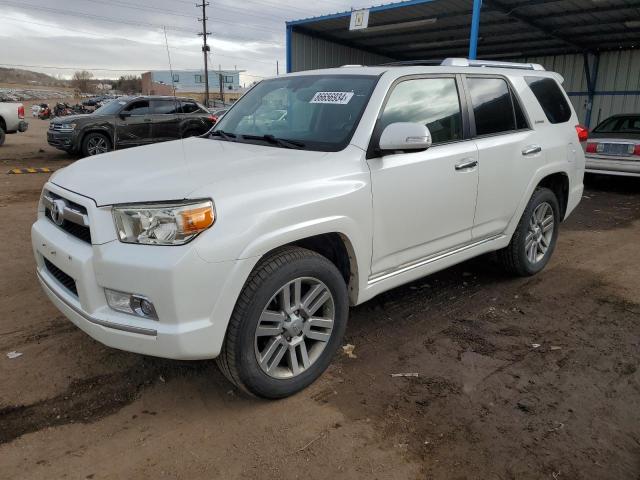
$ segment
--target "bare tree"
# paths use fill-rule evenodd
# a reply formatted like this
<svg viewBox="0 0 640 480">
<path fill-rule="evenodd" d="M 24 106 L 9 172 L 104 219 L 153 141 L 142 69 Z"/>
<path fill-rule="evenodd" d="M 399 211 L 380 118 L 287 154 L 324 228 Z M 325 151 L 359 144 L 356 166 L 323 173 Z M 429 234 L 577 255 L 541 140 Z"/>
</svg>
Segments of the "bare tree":
<svg viewBox="0 0 640 480">
<path fill-rule="evenodd" d="M 116 88 L 121 91 L 125 93 L 130 94 L 140 93 L 142 90 L 142 86 L 141 77 L 133 75 L 123 75 L 116 83 Z"/>
<path fill-rule="evenodd" d="M 90 81 L 93 77 L 93 74 L 91 72 L 84 70 L 80 71 L 76 71 L 72 78 L 72 82 L 75 88 L 79 89 L 80 91 L 85 93 L 90 91 L 94 88 Z"/>
</svg>

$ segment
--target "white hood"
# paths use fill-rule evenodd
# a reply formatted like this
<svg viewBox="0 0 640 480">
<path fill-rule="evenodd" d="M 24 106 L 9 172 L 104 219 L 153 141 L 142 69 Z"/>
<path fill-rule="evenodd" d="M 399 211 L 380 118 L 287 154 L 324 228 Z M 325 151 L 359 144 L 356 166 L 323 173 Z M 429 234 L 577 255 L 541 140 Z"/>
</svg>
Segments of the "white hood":
<svg viewBox="0 0 640 480">
<path fill-rule="evenodd" d="M 58 186 L 95 200 L 98 206 L 120 203 L 148 202 L 185 199 L 192 192 L 223 184 L 227 190 L 230 185 L 243 183 L 243 189 L 257 187 L 261 177 L 270 176 L 277 170 L 283 178 L 294 171 L 299 175 L 309 159 L 315 161 L 326 156 L 326 153 L 230 142 L 201 138 L 190 138 L 183 141 L 172 141 L 118 151 L 85 158 L 55 173 L 50 181 Z"/>
</svg>

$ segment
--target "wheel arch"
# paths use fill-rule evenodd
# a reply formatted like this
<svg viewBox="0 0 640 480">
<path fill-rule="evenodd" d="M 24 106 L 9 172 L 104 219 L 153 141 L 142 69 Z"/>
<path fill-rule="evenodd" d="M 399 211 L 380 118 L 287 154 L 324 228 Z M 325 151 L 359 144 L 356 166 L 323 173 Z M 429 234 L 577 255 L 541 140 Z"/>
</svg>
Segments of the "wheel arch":
<svg viewBox="0 0 640 480">
<path fill-rule="evenodd" d="M 566 172 L 562 171 L 550 174 L 541 179 L 536 188 L 540 188 L 541 187 L 550 189 L 555 195 L 558 201 L 560 209 L 560 220 L 563 221 L 566 214 L 569 197 L 569 190 L 570 186 L 569 177 Z"/>
<path fill-rule="evenodd" d="M 329 232 L 312 234 L 282 243 L 276 246 L 272 246 L 260 255 L 253 268 L 255 269 L 263 259 L 268 257 L 275 251 L 281 250 L 288 247 L 301 247 L 315 252 L 323 256 L 333 263 L 342 275 L 348 288 L 349 300 L 352 305 L 357 303 L 359 288 L 359 273 L 358 262 L 354 246 L 348 235 L 337 231 L 331 231 Z"/>
<path fill-rule="evenodd" d="M 0 128 L 6 132 L 7 131 L 6 122 L 2 116 L 0 116 Z"/>
<path fill-rule="evenodd" d="M 102 128 L 95 127 L 91 127 L 87 129 L 82 131 L 79 136 L 77 146 L 75 147 L 79 152 L 82 148 L 82 145 L 87 135 L 93 133 L 97 133 L 105 135 L 111 143 L 113 148 L 114 144 L 114 140 L 112 132 L 106 129 Z"/>
</svg>

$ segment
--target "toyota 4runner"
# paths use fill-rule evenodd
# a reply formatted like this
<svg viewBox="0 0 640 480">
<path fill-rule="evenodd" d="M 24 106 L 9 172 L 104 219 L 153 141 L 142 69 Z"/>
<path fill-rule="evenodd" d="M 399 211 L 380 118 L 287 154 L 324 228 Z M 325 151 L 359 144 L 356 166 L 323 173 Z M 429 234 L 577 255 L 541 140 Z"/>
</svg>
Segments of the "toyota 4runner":
<svg viewBox="0 0 640 480">
<path fill-rule="evenodd" d="M 562 77 L 537 65 L 448 59 L 438 66 L 404 66 L 350 67 L 295 73 L 261 82 L 237 102 L 206 136 L 105 154 L 78 162 L 55 173 L 44 187 L 32 236 L 38 276 L 46 294 L 64 315 L 98 341 L 119 349 L 173 359 L 214 359 L 231 382 L 255 395 L 274 399 L 290 395 L 312 383 L 327 367 L 343 339 L 349 309 L 385 291 L 482 254 L 495 250 L 505 268 L 517 275 L 535 275 L 547 265 L 556 245 L 560 224 L 581 200 L 585 162 L 581 143 L 587 138 L 561 85 Z"/>
</svg>

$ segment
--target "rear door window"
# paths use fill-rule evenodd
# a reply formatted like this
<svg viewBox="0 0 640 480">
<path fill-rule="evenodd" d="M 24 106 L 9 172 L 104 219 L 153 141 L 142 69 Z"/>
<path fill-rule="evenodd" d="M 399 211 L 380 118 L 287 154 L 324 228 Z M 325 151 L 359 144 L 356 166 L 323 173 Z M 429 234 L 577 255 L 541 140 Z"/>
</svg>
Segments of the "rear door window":
<svg viewBox="0 0 640 480">
<path fill-rule="evenodd" d="M 468 77 L 467 82 L 470 93 L 475 121 L 476 135 L 480 136 L 508 132 L 527 127 L 526 119 L 518 100 L 512 96 L 509 86 L 504 79 L 496 78 Z"/>
<path fill-rule="evenodd" d="M 159 101 L 152 101 L 152 114 L 159 114 L 168 115 L 175 114 L 179 113 L 180 104 L 176 101 L 168 100 L 163 100 Z"/>
<path fill-rule="evenodd" d="M 560 87 L 556 81 L 550 78 L 525 76 L 525 80 L 531 89 L 541 106 L 549 122 L 554 124 L 567 122 L 571 117 L 571 109 Z"/>
<path fill-rule="evenodd" d="M 198 105 L 194 102 L 182 102 L 182 112 L 186 114 L 195 113 L 200 111 L 200 109 Z"/>
<path fill-rule="evenodd" d="M 403 81 L 396 86 L 389 97 L 383 111 L 378 128 L 382 132 L 385 127 L 392 123 L 401 122 L 411 122 L 423 124 L 428 127 L 431 133 L 433 144 L 444 143 L 463 139 L 461 108 L 455 78 L 423 78 Z"/>
</svg>

